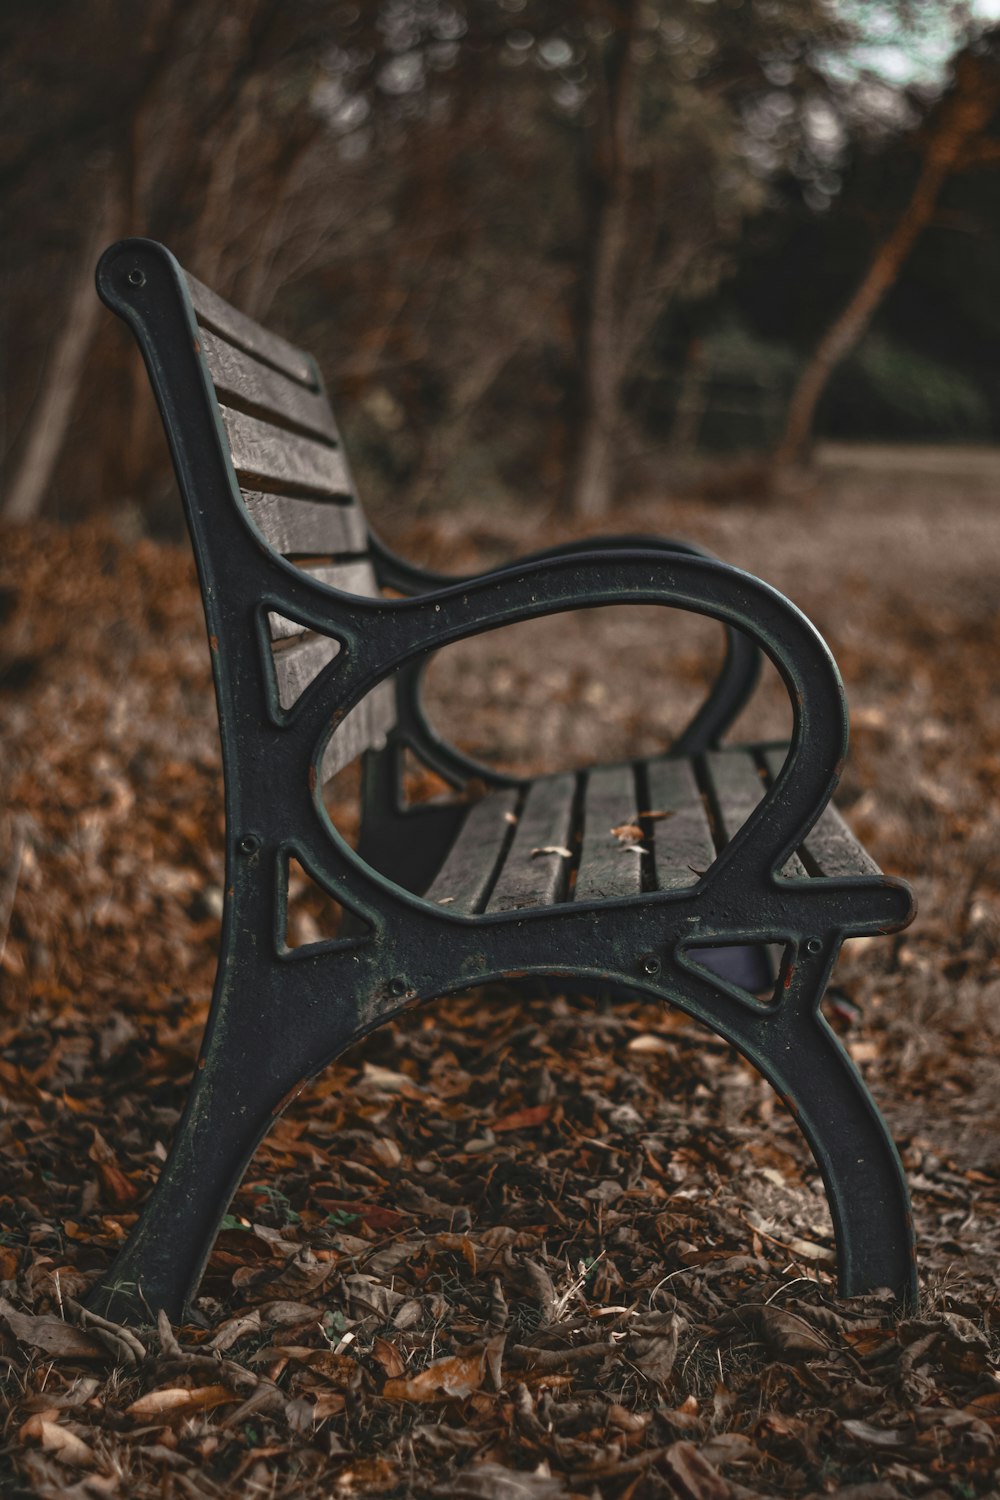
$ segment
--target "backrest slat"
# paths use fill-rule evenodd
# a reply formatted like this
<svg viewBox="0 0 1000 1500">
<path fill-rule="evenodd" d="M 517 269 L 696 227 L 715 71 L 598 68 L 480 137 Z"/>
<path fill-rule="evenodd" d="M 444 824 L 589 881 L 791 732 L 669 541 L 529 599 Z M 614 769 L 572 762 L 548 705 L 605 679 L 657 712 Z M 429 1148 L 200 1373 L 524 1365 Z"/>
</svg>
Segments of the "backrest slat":
<svg viewBox="0 0 1000 1500">
<path fill-rule="evenodd" d="M 185 272 L 188 289 L 199 323 L 219 333 L 233 344 L 263 360 L 310 388 L 317 388 L 315 368 L 311 359 L 306 353 L 238 311 L 210 289 Z"/>
<path fill-rule="evenodd" d="M 364 559 L 344 564 L 301 564 L 303 570 L 319 581 L 343 592 L 368 597 L 376 597 L 379 593 L 372 565 Z M 272 640 L 288 639 L 305 634 L 305 627 L 275 612 L 269 612 L 270 633 Z"/>
<path fill-rule="evenodd" d="M 347 555 L 364 553 L 368 546 L 367 524 L 359 507 L 330 500 L 315 500 L 249 491 L 242 492 L 248 514 L 273 548 L 282 555 L 291 556 Z"/>
<path fill-rule="evenodd" d="M 387 681 L 381 683 L 347 715 L 330 740 L 321 763 L 321 781 L 325 783 L 367 749 L 381 748 L 396 719 L 395 698 L 392 683 Z"/>
<path fill-rule="evenodd" d="M 199 281 L 184 273 L 198 325 L 200 351 L 214 387 L 233 465 L 246 512 L 269 547 L 320 581 L 346 594 L 377 598 L 380 591 L 369 551 L 368 531 L 339 442 L 337 425 L 311 356 L 236 310 Z M 341 648 L 335 639 L 309 630 L 277 611 L 269 611 L 272 656 L 279 703 L 288 710 Z M 324 780 L 366 750 L 381 746 L 395 721 L 395 693 L 392 683 L 383 683 L 354 708 L 334 733 L 323 760 Z"/>
<path fill-rule="evenodd" d="M 229 442 L 233 464 L 239 478 L 254 483 L 349 497 L 351 492 L 346 466 L 338 450 L 220 405 L 220 409 Z"/>
<path fill-rule="evenodd" d="M 324 393 L 307 387 L 277 371 L 206 329 L 201 329 L 201 347 L 218 394 L 229 405 L 251 409 L 252 413 L 268 421 L 298 429 L 309 435 L 331 443 L 339 441 L 332 412 Z"/>
<path fill-rule="evenodd" d="M 340 643 L 328 636 L 311 633 L 306 633 L 298 639 L 274 653 L 274 664 L 279 700 L 282 708 L 289 709 L 319 673 L 340 651 Z"/>
</svg>

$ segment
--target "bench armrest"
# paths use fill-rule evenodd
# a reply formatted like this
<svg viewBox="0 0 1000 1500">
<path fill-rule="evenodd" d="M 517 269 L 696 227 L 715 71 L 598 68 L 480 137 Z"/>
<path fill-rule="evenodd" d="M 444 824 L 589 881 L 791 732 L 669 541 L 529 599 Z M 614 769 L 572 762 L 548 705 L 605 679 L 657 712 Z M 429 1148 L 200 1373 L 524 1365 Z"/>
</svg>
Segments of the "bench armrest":
<svg viewBox="0 0 1000 1500">
<path fill-rule="evenodd" d="M 708 696 L 671 747 L 675 754 L 694 754 L 717 746 L 721 737 L 749 699 L 758 680 L 761 663 L 760 649 L 750 637 L 726 624 L 726 654 Z M 511 782 L 447 745 L 434 733 L 423 711 L 420 686 L 426 662 L 404 676 L 399 697 L 401 727 L 416 749 L 443 775 L 461 778 L 476 774 L 489 782 Z M 711 559 L 713 554 L 692 543 L 673 538 L 641 534 L 624 534 L 592 539 L 577 539 L 529 554 L 510 565 L 519 568 L 542 562 L 600 553 L 648 550 Z M 411 598 L 471 580 L 474 575 L 459 578 L 420 568 L 392 552 L 376 535 L 369 535 L 379 583 Z"/>
<path fill-rule="evenodd" d="M 803 840 L 831 796 L 841 773 L 848 741 L 848 718 L 842 683 L 835 663 L 819 632 L 790 601 L 765 582 L 721 562 L 687 554 L 646 548 L 573 553 L 484 574 L 459 584 L 404 600 L 351 600 L 350 612 L 329 608 L 322 585 L 303 577 L 289 582 L 271 607 L 290 609 L 318 630 L 336 634 L 346 647 L 310 685 L 290 714 L 315 741 L 314 764 L 318 764 L 330 732 L 330 694 L 335 689 L 338 704 L 337 719 L 391 673 L 418 661 L 443 646 L 499 626 L 566 611 L 628 603 L 657 603 L 709 616 L 753 639 L 776 666 L 789 694 L 793 716 L 792 742 L 783 770 L 757 809 L 712 865 L 713 882 L 750 865 L 776 872 Z"/>
</svg>

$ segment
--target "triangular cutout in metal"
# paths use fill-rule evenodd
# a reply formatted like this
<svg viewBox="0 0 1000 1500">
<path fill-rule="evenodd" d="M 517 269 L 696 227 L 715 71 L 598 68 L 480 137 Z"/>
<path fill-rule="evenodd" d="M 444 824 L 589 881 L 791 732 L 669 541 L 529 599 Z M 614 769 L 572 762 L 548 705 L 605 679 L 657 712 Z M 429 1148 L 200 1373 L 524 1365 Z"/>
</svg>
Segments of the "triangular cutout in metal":
<svg viewBox="0 0 1000 1500">
<path fill-rule="evenodd" d="M 687 945 L 684 951 L 687 958 L 700 968 L 741 990 L 757 1003 L 771 1003 L 777 1000 L 790 972 L 792 944 L 763 943 L 744 943 L 724 945 Z"/>
<path fill-rule="evenodd" d="M 371 925 L 358 913 L 338 900 L 314 879 L 294 855 L 287 855 L 284 888 L 284 946 L 289 951 L 335 942 L 362 940 L 372 932 Z"/>
</svg>

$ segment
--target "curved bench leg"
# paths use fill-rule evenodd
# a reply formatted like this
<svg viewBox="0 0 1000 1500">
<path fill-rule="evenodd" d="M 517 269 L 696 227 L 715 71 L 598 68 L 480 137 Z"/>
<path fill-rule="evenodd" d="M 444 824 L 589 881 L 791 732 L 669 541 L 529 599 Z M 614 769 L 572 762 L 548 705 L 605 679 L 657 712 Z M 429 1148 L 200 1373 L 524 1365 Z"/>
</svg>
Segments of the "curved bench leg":
<svg viewBox="0 0 1000 1500">
<path fill-rule="evenodd" d="M 114 1262 L 88 1297 L 88 1308 L 122 1323 L 154 1323 L 161 1308 L 176 1322 L 198 1286 L 222 1219 L 259 1143 L 306 1081 L 331 1057 L 345 1049 L 369 1028 L 350 1019 L 350 1006 L 345 1004 L 326 1020 L 320 1036 L 304 1027 L 301 1033 L 281 1008 L 228 1004 L 211 1020 L 187 1101 L 167 1159 L 138 1222 Z"/>
<path fill-rule="evenodd" d="M 839 943 L 827 942 L 823 952 L 797 965 L 791 982 L 778 1006 L 758 1009 L 737 1002 L 692 970 L 689 961 L 673 969 L 664 987 L 677 986 L 679 1003 L 739 1049 L 767 1079 L 791 1112 L 808 1143 L 822 1175 L 832 1215 L 838 1253 L 838 1275 L 840 1295 L 851 1296 L 888 1287 L 906 1308 L 917 1305 L 917 1285 L 914 1236 L 907 1180 L 894 1141 L 859 1072 L 818 1008 Z"/>
</svg>

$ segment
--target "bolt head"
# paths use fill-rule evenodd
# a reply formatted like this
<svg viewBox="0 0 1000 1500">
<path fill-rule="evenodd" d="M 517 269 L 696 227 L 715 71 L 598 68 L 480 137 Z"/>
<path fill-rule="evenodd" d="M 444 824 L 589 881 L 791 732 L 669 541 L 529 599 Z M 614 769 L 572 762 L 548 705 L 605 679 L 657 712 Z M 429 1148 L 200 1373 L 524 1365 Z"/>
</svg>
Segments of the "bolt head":
<svg viewBox="0 0 1000 1500">
<path fill-rule="evenodd" d="M 145 274 L 140 268 L 133 268 L 128 274 L 128 280 L 131 285 L 135 287 L 142 287 L 145 283 Z"/>
<path fill-rule="evenodd" d="M 650 976 L 655 976 L 660 972 L 661 964 L 659 957 L 655 954 L 650 953 L 643 956 L 640 962 L 641 971 Z"/>
<path fill-rule="evenodd" d="M 251 855 L 257 853 L 260 847 L 260 840 L 255 834 L 250 834 L 242 837 L 239 841 L 238 846 L 241 853 L 245 855 Z"/>
<path fill-rule="evenodd" d="M 396 976 L 389 981 L 388 988 L 391 994 L 398 997 L 404 995 L 407 991 L 408 987 L 405 978 L 400 976 Z"/>
<path fill-rule="evenodd" d="M 813 955 L 819 954 L 822 949 L 822 942 L 817 938 L 810 938 L 806 944 L 806 951 Z"/>
</svg>

